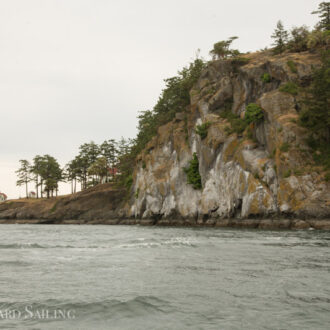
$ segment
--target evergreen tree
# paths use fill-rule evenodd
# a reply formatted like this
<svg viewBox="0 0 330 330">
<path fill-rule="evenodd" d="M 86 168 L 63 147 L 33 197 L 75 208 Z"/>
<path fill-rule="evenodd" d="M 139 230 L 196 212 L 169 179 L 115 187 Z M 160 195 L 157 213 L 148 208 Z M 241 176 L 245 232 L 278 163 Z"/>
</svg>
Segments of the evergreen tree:
<svg viewBox="0 0 330 330">
<path fill-rule="evenodd" d="M 320 143 L 325 143 L 329 145 L 330 141 L 330 106 L 329 102 L 330 98 L 330 52 L 329 50 L 323 54 L 322 60 L 323 64 L 322 67 L 314 71 L 312 83 L 310 87 L 307 91 L 308 95 L 305 101 L 306 105 L 306 109 L 300 113 L 300 121 L 302 125 L 310 129 L 310 130 Z"/>
<path fill-rule="evenodd" d="M 88 169 L 88 174 L 97 177 L 97 181 L 98 183 L 102 183 L 103 180 L 106 176 L 108 172 L 108 163 L 106 157 L 99 157 Z"/>
<path fill-rule="evenodd" d="M 278 54 L 283 53 L 283 52 L 286 48 L 286 46 L 288 39 L 288 32 L 285 30 L 283 25 L 281 21 L 279 20 L 277 23 L 276 29 L 275 30 L 272 36 L 271 36 L 274 40 L 273 47 L 274 45 L 274 53 Z"/>
<path fill-rule="evenodd" d="M 20 160 L 20 168 L 16 171 L 18 178 L 17 183 L 16 181 L 17 186 L 20 186 L 25 185 L 26 191 L 26 198 L 28 198 L 28 184 L 31 180 L 30 174 L 31 172 L 30 164 L 29 161 L 25 160 Z"/>
<path fill-rule="evenodd" d="M 312 14 L 319 14 L 320 21 L 317 25 L 318 28 L 324 31 L 329 31 L 330 29 L 330 2 L 323 2 L 319 4 L 318 9 L 317 11 L 313 11 Z"/>
<path fill-rule="evenodd" d="M 92 140 L 90 143 L 86 143 L 82 145 L 79 147 L 80 151 L 79 155 L 77 157 L 76 161 L 80 168 L 80 173 L 82 189 L 86 189 L 88 185 L 89 180 L 88 173 L 88 169 L 97 159 L 100 155 L 100 149 L 98 145 L 94 142 Z M 94 178 L 92 178 L 93 182 Z"/>
<path fill-rule="evenodd" d="M 290 33 L 290 38 L 288 42 L 288 47 L 291 51 L 296 52 L 306 51 L 308 48 L 308 39 L 310 35 L 310 34 L 309 30 L 307 26 L 304 25 L 300 27 L 293 27 Z"/>
<path fill-rule="evenodd" d="M 230 46 L 234 40 L 238 39 L 239 38 L 235 36 L 233 37 L 232 37 L 227 40 L 220 41 L 214 44 L 213 48 L 210 52 L 210 56 L 211 55 L 213 59 L 223 59 L 239 55 L 239 51 L 234 49 L 230 49 Z"/>
<path fill-rule="evenodd" d="M 108 169 L 112 168 L 113 169 L 115 168 L 117 160 L 117 151 L 116 142 L 114 139 L 110 139 L 110 140 L 105 141 L 101 144 L 100 148 L 100 152 L 103 157 L 105 157 L 107 165 L 106 177 L 106 181 L 108 181 Z"/>
<path fill-rule="evenodd" d="M 39 186 L 41 186 L 41 191 L 42 191 L 42 183 L 40 175 L 40 171 L 42 167 L 42 163 L 43 159 L 41 156 L 38 155 L 34 157 L 32 166 L 31 166 L 30 170 L 33 177 L 33 181 L 35 182 L 36 196 L 38 199 L 39 197 Z M 42 192 L 41 192 L 41 196 L 42 196 Z"/>
<path fill-rule="evenodd" d="M 57 196 L 58 188 L 58 184 L 62 179 L 62 171 L 59 164 L 55 158 L 49 155 L 44 155 L 41 162 L 40 163 L 41 166 L 40 171 L 40 175 L 44 183 L 44 190 L 47 194 L 47 198 L 54 195 L 54 191 L 55 191 Z"/>
<path fill-rule="evenodd" d="M 135 160 L 137 155 L 139 151 L 138 145 L 135 140 L 129 139 L 125 139 L 122 137 L 118 144 L 118 166 L 119 174 L 116 178 L 116 181 L 119 185 L 128 187 L 129 188 L 132 182 L 132 175 L 133 167 L 135 164 Z"/>
<path fill-rule="evenodd" d="M 75 159 L 66 164 L 65 169 L 63 175 L 65 179 L 66 180 L 71 183 L 71 191 L 72 195 L 75 191 L 76 193 L 76 181 L 78 176 L 79 170 L 76 163 L 76 159 Z"/>
<path fill-rule="evenodd" d="M 100 154 L 100 149 L 98 145 L 95 142 L 91 141 L 90 143 L 86 143 L 82 145 L 79 147 L 80 151 L 80 156 L 86 159 L 89 164 L 90 165 L 96 161 Z"/>
</svg>

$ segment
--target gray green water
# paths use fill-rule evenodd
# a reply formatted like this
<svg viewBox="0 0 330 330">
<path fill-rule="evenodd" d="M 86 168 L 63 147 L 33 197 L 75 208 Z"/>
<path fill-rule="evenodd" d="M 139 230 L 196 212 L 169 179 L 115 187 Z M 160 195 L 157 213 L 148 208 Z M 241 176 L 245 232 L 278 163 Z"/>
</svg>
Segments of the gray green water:
<svg viewBox="0 0 330 330">
<path fill-rule="evenodd" d="M 107 226 L 1 225 L 0 230 L 0 327 L 6 329 L 320 329 L 330 329 L 330 232 L 304 231 L 268 231 L 246 230 L 142 227 L 136 226 Z"/>
</svg>

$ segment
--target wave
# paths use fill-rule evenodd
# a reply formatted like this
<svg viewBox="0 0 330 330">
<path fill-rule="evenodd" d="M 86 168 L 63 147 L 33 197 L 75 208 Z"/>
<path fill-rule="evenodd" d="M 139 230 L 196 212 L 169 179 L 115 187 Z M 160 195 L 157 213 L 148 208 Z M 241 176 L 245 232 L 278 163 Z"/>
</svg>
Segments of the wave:
<svg viewBox="0 0 330 330">
<path fill-rule="evenodd" d="M 277 243 L 264 243 L 261 245 L 268 246 L 274 246 L 287 248 L 288 247 L 328 247 L 330 246 L 330 243 L 326 242 L 311 242 L 305 241 L 307 242 L 301 242 L 283 243 L 285 242 Z"/>
<path fill-rule="evenodd" d="M 74 315 L 74 318 L 82 320 L 86 319 L 90 320 L 102 318 L 104 320 L 123 318 L 130 318 L 138 316 L 147 316 L 153 314 L 162 314 L 166 315 L 174 310 L 167 301 L 161 299 L 153 296 L 137 296 L 126 301 L 124 301 L 113 299 L 88 302 L 65 302 L 54 299 L 46 300 L 42 302 L 0 302 L 0 310 L 18 311 L 21 313 L 21 317 L 31 321 L 41 321 L 34 316 L 39 315 L 44 311 L 48 311 L 49 315 L 53 316 L 55 311 L 61 311 L 68 314 L 69 310 L 71 316 Z M 30 317 L 32 313 L 34 317 Z"/>
<path fill-rule="evenodd" d="M 32 264 L 24 261 L 9 260 L 5 261 L 7 260 L 1 260 L 0 265 L 0 267 L 7 266 L 18 266 L 23 267 L 31 265 Z"/>
<path fill-rule="evenodd" d="M 38 248 L 46 248 L 46 247 L 36 243 L 15 243 L 11 244 L 0 244 L 0 249 L 21 249 Z"/>
<path fill-rule="evenodd" d="M 318 303 L 318 302 L 330 304 L 330 299 L 329 297 L 317 296 L 304 296 L 300 294 L 293 294 L 289 292 L 286 290 L 284 290 L 285 293 L 288 298 L 289 298 L 303 302 L 312 303 Z"/>
<path fill-rule="evenodd" d="M 184 247 L 182 246 L 191 247 L 197 247 L 197 242 L 190 239 L 191 238 L 180 237 L 176 237 L 170 239 L 153 241 L 151 240 L 146 242 L 142 241 L 126 243 L 127 244 L 121 244 L 116 247 L 121 248 L 152 248 L 164 246 L 175 247 Z"/>
</svg>

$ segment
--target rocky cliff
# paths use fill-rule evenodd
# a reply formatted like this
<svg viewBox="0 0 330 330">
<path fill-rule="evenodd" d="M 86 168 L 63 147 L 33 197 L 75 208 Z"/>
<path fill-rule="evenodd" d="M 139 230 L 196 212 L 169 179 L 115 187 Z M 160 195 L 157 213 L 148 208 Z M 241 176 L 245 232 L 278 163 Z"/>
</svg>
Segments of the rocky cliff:
<svg viewBox="0 0 330 330">
<path fill-rule="evenodd" d="M 136 161 L 131 190 L 127 193 L 108 184 L 97 186 L 74 195 L 48 200 L 29 201 L 25 200 L 9 201 L 0 205 L 0 219 L 43 219 L 36 222 L 67 223 L 74 219 L 79 222 L 124 224 L 193 225 L 242 226 L 265 228 L 317 228 L 330 229 L 330 183 L 325 180 L 323 168 L 313 162 L 312 153 L 306 142 L 307 131 L 297 123 L 298 114 L 302 106 L 302 90 L 285 92 L 280 88 L 290 82 L 298 86 L 308 86 L 314 67 L 320 66 L 320 56 L 312 53 L 295 53 L 274 56 L 267 51 L 247 55 L 237 60 L 211 61 L 190 93 L 191 105 L 183 111 L 176 114 L 175 119 L 158 129 L 158 133 L 147 145 Z M 249 124 L 245 130 L 235 130 L 228 114 L 235 115 L 236 122 L 243 121 L 249 103 L 255 103 L 262 110 L 263 120 Z M 196 189 L 189 183 L 185 172 L 195 153 L 197 157 L 199 174 L 201 178 L 201 189 Z M 196 134 L 204 123 L 204 134 Z"/>
<path fill-rule="evenodd" d="M 124 216 L 144 219 L 153 218 L 162 224 L 171 223 L 171 219 L 193 219 L 198 223 L 214 224 L 223 219 L 233 218 L 238 219 L 265 217 L 325 218 L 330 216 L 329 184 L 324 179 L 321 167 L 315 166 L 306 140 L 307 131 L 297 124 L 298 114 L 300 107 L 300 94 L 282 92 L 278 89 L 289 81 L 304 87 L 310 81 L 313 68 L 321 64 L 318 55 L 307 52 L 275 56 L 265 52 L 245 55 L 248 60 L 235 61 L 231 60 L 210 62 L 190 94 L 192 103 L 186 111 L 177 114 L 174 120 L 159 128 L 157 134 L 138 158 L 131 195 L 122 212 Z M 227 110 L 243 118 L 247 105 L 252 102 L 261 107 L 264 115 L 264 120 L 256 124 L 250 124 L 248 135 L 246 129 L 243 134 L 231 132 L 229 121 L 221 115 Z M 187 176 L 183 169 L 187 167 L 195 152 L 197 154 L 202 184 L 202 189 L 197 190 L 187 183 Z M 196 126 L 207 122 L 207 135 L 204 139 L 196 133 Z"/>
</svg>

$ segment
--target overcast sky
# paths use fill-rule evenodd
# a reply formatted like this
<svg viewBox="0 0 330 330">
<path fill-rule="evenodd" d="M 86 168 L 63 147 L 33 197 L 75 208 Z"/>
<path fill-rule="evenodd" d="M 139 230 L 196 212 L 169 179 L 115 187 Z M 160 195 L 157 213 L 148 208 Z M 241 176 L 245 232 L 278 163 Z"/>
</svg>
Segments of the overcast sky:
<svg viewBox="0 0 330 330">
<path fill-rule="evenodd" d="M 137 112 L 153 108 L 164 85 L 163 79 L 172 76 L 192 59 L 199 47 L 202 55 L 208 60 L 208 53 L 214 43 L 235 35 L 240 37 L 233 46 L 243 52 L 258 50 L 271 44 L 271 35 L 278 20 L 282 20 L 287 28 L 304 24 L 313 26 L 318 18 L 310 14 L 317 6 L 320 1 L 308 0 L 230 0 L 54 0 L 0 0 L 0 190 L 12 198 L 24 196 L 24 189 L 17 188 L 15 172 L 19 159 L 31 159 L 37 154 L 52 154 L 63 165 L 76 155 L 79 145 L 92 140 L 100 144 L 104 139 L 136 136 Z M 61 193 L 67 192 L 62 186 Z"/>
</svg>

